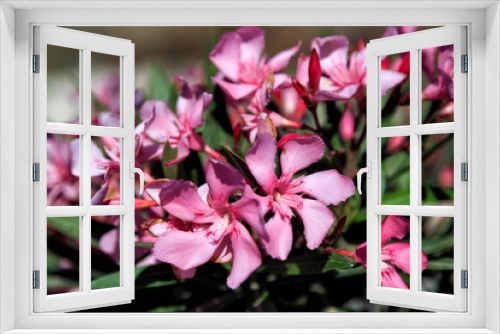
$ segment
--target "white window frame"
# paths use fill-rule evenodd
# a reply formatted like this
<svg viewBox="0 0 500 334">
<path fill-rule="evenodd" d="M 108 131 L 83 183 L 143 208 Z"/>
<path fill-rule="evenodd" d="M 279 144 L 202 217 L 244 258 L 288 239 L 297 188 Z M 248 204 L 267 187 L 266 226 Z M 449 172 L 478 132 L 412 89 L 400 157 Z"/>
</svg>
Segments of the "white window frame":
<svg viewBox="0 0 500 334">
<path fill-rule="evenodd" d="M 378 333 L 495 333 L 500 331 L 500 281 L 500 231 L 498 222 L 500 218 L 500 176 L 498 172 L 500 161 L 499 111 L 500 69 L 500 13 L 497 1 L 430 2 L 408 1 L 401 2 L 381 1 L 292 1 L 184 2 L 178 1 L 148 2 L 79 1 L 75 2 L 27 1 L 5 1 L 0 4 L 0 68 L 2 72 L 0 79 L 0 223 L 0 294 L 0 331 L 16 333 L 42 333 L 42 329 L 51 329 L 50 333 L 74 333 L 86 328 L 88 333 L 112 332 L 143 333 L 147 330 L 166 333 L 183 332 L 202 332 L 209 329 L 213 332 L 246 332 L 263 330 L 267 332 Z M 468 217 L 471 242 L 468 246 L 470 271 L 468 295 L 469 309 L 468 313 L 338 314 L 58 314 L 33 314 L 31 276 L 32 262 L 30 256 L 32 211 L 25 209 L 33 204 L 26 201 L 26 194 L 32 191 L 31 173 L 32 107 L 28 98 L 32 93 L 31 59 L 32 29 L 34 24 L 115 26 L 136 25 L 338 25 L 467 25 L 469 33 L 469 111 L 468 119 L 470 176 Z M 15 110 L 15 128 L 11 127 Z M 119 9 L 120 5 L 134 9 Z M 491 254 L 487 261 L 484 254 Z M 12 188 L 16 193 L 12 199 Z"/>
</svg>

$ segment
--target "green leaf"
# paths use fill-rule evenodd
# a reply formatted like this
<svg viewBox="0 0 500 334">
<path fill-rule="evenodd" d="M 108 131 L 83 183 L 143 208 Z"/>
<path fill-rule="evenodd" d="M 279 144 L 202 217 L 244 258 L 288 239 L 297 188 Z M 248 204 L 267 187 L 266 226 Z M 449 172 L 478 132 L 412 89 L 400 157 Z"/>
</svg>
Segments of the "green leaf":
<svg viewBox="0 0 500 334">
<path fill-rule="evenodd" d="M 299 266 L 295 263 L 286 263 L 286 274 L 289 275 L 300 275 L 300 270 Z"/>
<path fill-rule="evenodd" d="M 79 222 L 79 217 L 51 217 L 47 219 L 48 223 L 56 230 L 67 236 L 78 240 L 80 231 Z"/>
<path fill-rule="evenodd" d="M 225 131 L 223 127 L 219 123 L 216 118 L 213 111 L 209 112 L 204 112 L 204 124 L 202 132 L 202 136 L 206 144 L 213 148 L 217 150 L 223 144 L 233 145 L 233 139 L 232 135 Z"/>
<path fill-rule="evenodd" d="M 250 182 L 251 187 L 255 188 L 259 186 L 254 177 L 250 171 L 244 159 L 236 154 L 230 147 L 226 145 L 221 146 L 222 153 L 226 159 L 228 163 L 237 169 L 243 176 L 247 178 Z"/>
<path fill-rule="evenodd" d="M 357 263 L 356 261 L 348 257 L 338 253 L 332 253 L 329 257 L 324 267 L 323 268 L 323 273 L 326 272 L 330 270 L 345 269 L 349 269 L 354 268 L 354 267 Z"/>
<path fill-rule="evenodd" d="M 153 248 L 154 244 L 155 243 L 147 242 L 135 242 L 135 246 L 138 247 L 146 248 L 151 249 Z"/>
<path fill-rule="evenodd" d="M 162 165 L 164 176 L 165 178 L 170 179 L 177 179 L 178 177 L 178 165 L 172 166 L 174 167 L 166 167 L 165 162 L 173 160 L 177 157 L 177 150 L 171 147 L 168 141 L 165 144 L 163 151 L 162 158 Z"/>
<path fill-rule="evenodd" d="M 433 238 L 427 238 L 423 240 L 422 241 L 422 250 L 426 253 L 424 254 L 428 255 L 441 251 L 445 249 L 452 248 L 454 244 L 453 236 L 445 236 L 447 237 Z"/>
<path fill-rule="evenodd" d="M 356 267 L 358 268 L 348 269 L 338 269 L 335 277 L 338 278 L 343 278 L 366 274 L 366 269 L 362 267 Z"/>
<path fill-rule="evenodd" d="M 167 100 L 168 96 L 167 92 L 168 86 L 168 82 L 166 74 L 159 63 L 155 62 L 149 63 L 149 83 L 147 86 L 148 88 L 146 92 L 147 96 L 149 100 Z"/>
<path fill-rule="evenodd" d="M 454 268 L 454 259 L 452 258 L 444 258 L 437 260 L 429 261 L 426 270 L 453 270 Z"/>
</svg>

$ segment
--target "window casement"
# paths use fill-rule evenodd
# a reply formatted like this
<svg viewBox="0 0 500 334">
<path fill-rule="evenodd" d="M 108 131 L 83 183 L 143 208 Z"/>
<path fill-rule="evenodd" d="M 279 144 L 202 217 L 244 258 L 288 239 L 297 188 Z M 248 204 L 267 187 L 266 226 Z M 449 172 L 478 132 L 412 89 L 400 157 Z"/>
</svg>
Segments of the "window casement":
<svg viewBox="0 0 500 334">
<path fill-rule="evenodd" d="M 34 286 L 34 312 L 70 311 L 131 302 L 134 297 L 134 171 L 134 45 L 130 41 L 56 27 L 39 26 L 34 29 L 34 55 L 33 59 L 34 85 L 34 113 L 35 117 L 34 136 L 34 232 L 34 266 L 33 270 Z M 48 229 L 47 220 L 52 220 L 67 225 L 78 234 L 79 246 L 79 286 L 70 292 L 47 295 L 47 255 Z M 47 61 L 50 55 L 48 48 L 59 47 L 73 49 L 78 67 L 78 83 L 79 91 L 77 95 L 79 110 L 70 123 L 52 122 L 54 113 L 53 106 L 47 99 L 48 73 Z M 92 126 L 91 91 L 92 55 L 96 53 L 110 55 L 118 58 L 120 66 L 120 83 L 119 120 L 114 127 Z M 92 259 L 91 254 L 91 216 L 110 216 L 119 227 L 120 282 L 117 287 L 95 290 L 91 288 Z M 118 169 L 118 183 L 120 203 L 116 205 L 94 205 L 91 195 L 91 177 L 95 175 L 101 161 L 93 161 L 94 139 L 103 136 L 115 142 L 118 149 L 112 152 L 114 169 Z M 75 188 L 79 205 L 69 206 L 53 201 L 47 193 L 47 183 L 50 175 L 47 175 L 47 163 L 58 163 L 59 158 L 70 152 L 59 152 L 58 141 L 71 141 L 70 148 L 78 153 L 79 159 L 72 160 L 70 168 L 80 177 L 71 185 L 66 186 Z"/>
<path fill-rule="evenodd" d="M 455 311 L 463 312 L 467 310 L 467 292 L 464 280 L 467 273 L 467 179 L 460 172 L 467 164 L 467 140 L 466 114 L 467 106 L 466 63 L 460 64 L 466 57 L 466 27 L 452 26 L 374 40 L 367 45 L 367 161 L 370 170 L 367 186 L 367 297 L 371 302 L 426 310 Z M 426 262 L 425 255 L 422 250 L 423 243 L 422 232 L 424 221 L 428 217 L 451 217 L 452 221 L 454 249 L 453 256 L 453 294 L 446 294 L 426 292 L 422 286 L 422 270 Z M 454 96 L 454 122 L 438 123 L 428 123 L 423 108 L 423 73 L 426 69 L 425 52 L 441 47 L 440 52 L 452 52 L 455 62 L 447 64 L 449 73 L 448 82 L 443 78 L 437 89 L 451 89 Z M 399 53 L 409 53 L 410 65 L 409 79 L 410 83 L 409 94 L 410 103 L 409 118 L 406 125 L 393 126 L 382 123 L 382 97 L 383 84 L 382 63 L 384 58 Z M 384 246 L 388 241 L 383 232 L 382 219 L 386 215 L 392 215 L 409 217 L 410 225 L 410 290 L 381 286 L 382 276 L 391 274 L 384 265 L 384 256 L 390 256 Z M 425 200 L 421 189 L 430 175 L 426 175 L 423 162 L 423 140 L 432 136 L 442 142 L 447 141 L 453 148 L 453 186 L 451 190 L 454 194 L 452 203 L 439 203 Z M 409 157 L 410 195 L 406 205 L 390 205 L 384 195 L 384 182 L 386 177 L 392 177 L 386 171 L 387 166 L 383 163 L 388 140 L 396 137 L 403 143 L 409 144 Z"/>
</svg>

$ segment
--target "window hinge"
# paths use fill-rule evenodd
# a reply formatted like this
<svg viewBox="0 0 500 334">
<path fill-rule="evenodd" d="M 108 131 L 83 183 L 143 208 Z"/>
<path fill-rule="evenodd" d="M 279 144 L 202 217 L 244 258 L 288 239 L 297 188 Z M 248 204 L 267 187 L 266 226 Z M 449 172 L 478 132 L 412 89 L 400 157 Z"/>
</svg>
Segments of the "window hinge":
<svg viewBox="0 0 500 334">
<path fill-rule="evenodd" d="M 467 289 L 468 287 L 468 271 L 466 270 L 461 270 L 461 288 L 463 289 Z"/>
<path fill-rule="evenodd" d="M 466 163 L 461 163 L 461 181 L 468 181 L 468 164 Z"/>
<path fill-rule="evenodd" d="M 40 289 L 40 271 L 38 270 L 34 270 L 32 279 L 33 281 L 33 286 L 32 284 L 33 289 Z"/>
<path fill-rule="evenodd" d="M 40 73 L 40 55 L 36 54 L 34 54 L 33 57 L 33 73 Z"/>
<path fill-rule="evenodd" d="M 464 54 L 462 55 L 461 56 L 461 73 L 468 73 L 468 56 Z"/>
<path fill-rule="evenodd" d="M 40 163 L 34 163 L 33 166 L 33 176 L 32 178 L 34 182 L 39 182 L 40 180 Z"/>
</svg>

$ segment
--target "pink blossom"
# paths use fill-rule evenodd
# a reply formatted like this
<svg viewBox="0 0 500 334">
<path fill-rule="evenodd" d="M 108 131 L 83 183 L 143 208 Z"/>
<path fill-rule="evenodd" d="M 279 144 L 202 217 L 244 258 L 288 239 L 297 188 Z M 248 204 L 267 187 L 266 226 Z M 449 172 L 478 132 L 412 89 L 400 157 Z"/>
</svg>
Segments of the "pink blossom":
<svg viewBox="0 0 500 334">
<path fill-rule="evenodd" d="M 72 156 L 69 140 L 66 140 L 53 135 L 47 136 L 47 205 L 71 205 L 79 202 L 79 187 L 78 176 L 76 176 L 71 172 Z"/>
<path fill-rule="evenodd" d="M 285 118 L 279 114 L 268 109 L 267 106 L 269 104 L 273 90 L 274 80 L 274 76 L 272 72 L 270 72 L 267 79 L 261 88 L 260 91 L 253 96 L 247 108 L 248 112 L 246 112 L 244 108 L 239 108 L 240 115 L 243 120 L 243 125 L 242 130 L 248 133 L 249 142 L 254 143 L 258 133 L 259 125 L 263 120 L 268 119 L 272 121 L 272 126 L 279 128 L 283 127 L 298 128 L 302 128 L 302 123 L 300 122 L 290 120 Z"/>
<path fill-rule="evenodd" d="M 386 30 L 382 36 L 382 38 L 403 34 L 414 32 L 418 29 L 418 26 L 391 26 L 386 29 Z"/>
<path fill-rule="evenodd" d="M 454 65 L 453 44 L 449 46 L 444 46 L 439 48 L 439 52 L 437 58 L 437 64 L 434 66 L 434 55 L 438 48 L 430 49 L 426 52 L 426 67 L 424 68 L 431 81 L 422 93 L 422 100 L 448 100 L 453 101 L 454 97 L 454 83 L 453 79 Z"/>
<path fill-rule="evenodd" d="M 262 86 L 266 80 L 269 72 L 274 72 L 276 77 L 275 88 L 283 82 L 287 76 L 283 74 L 276 74 L 286 68 L 290 60 L 297 52 L 301 44 L 300 42 L 295 46 L 279 53 L 272 58 L 268 60 L 266 56 L 261 57 L 265 42 L 265 33 L 262 29 L 255 27 L 241 27 L 235 32 L 225 33 L 214 49 L 209 53 L 209 58 L 220 72 L 216 77 L 212 77 L 213 82 L 219 86 L 230 98 L 236 101 L 247 98 L 251 98 Z"/>
<path fill-rule="evenodd" d="M 294 88 L 290 87 L 273 92 L 274 100 L 279 109 L 280 113 L 286 118 L 293 121 L 301 121 L 307 109 L 306 105 L 300 96 Z"/>
<path fill-rule="evenodd" d="M 331 36 L 323 38 L 314 38 L 311 43 L 311 48 L 318 51 L 320 57 L 321 69 L 324 75 L 321 79 L 319 91 L 315 97 L 315 100 L 344 100 L 353 97 L 362 87 L 366 86 L 366 49 L 353 52 L 348 59 L 348 52 L 349 42 L 347 38 L 343 36 Z M 381 70 L 381 93 L 383 97 L 389 89 L 394 87 L 404 81 L 407 77 L 405 74 L 391 70 Z M 303 70 L 301 70 L 301 80 L 303 80 Z M 298 69 L 297 78 L 299 78 L 299 67 Z M 303 62 L 307 61 L 304 58 Z"/>
<path fill-rule="evenodd" d="M 212 95 L 204 93 L 199 97 L 196 96 L 188 84 L 182 77 L 176 76 L 175 79 L 180 90 L 180 94 L 177 101 L 176 108 L 177 114 L 174 114 L 168 107 L 164 101 L 146 101 L 140 111 L 142 119 L 146 120 L 144 126 L 144 131 L 149 138 L 158 143 L 164 143 L 168 141 L 170 146 L 177 149 L 177 157 L 173 160 L 166 162 L 169 167 L 177 164 L 187 158 L 191 150 L 200 151 L 204 152 L 216 159 L 221 159 L 221 155 L 209 147 L 195 130 L 203 125 L 203 114 L 207 109 L 212 99 Z"/>
<path fill-rule="evenodd" d="M 384 220 L 381 226 L 381 282 L 382 286 L 404 289 L 409 289 L 401 276 L 397 272 L 394 266 L 398 267 L 405 273 L 410 274 L 410 244 L 406 242 L 394 242 L 388 243 L 393 239 L 401 240 L 409 232 L 410 222 L 404 218 L 396 216 L 387 216 Z M 366 269 L 367 259 L 367 243 L 365 242 L 357 247 L 354 253 L 354 259 L 362 264 Z M 427 268 L 427 259 L 426 255 L 422 250 L 422 271 Z"/>
<path fill-rule="evenodd" d="M 280 158 L 282 172 L 279 180 L 275 174 L 275 159 L 277 148 L 276 139 L 269 134 L 263 134 L 258 138 L 256 143 L 248 152 L 245 158 L 247 164 L 251 172 L 265 193 L 268 207 L 274 214 L 266 224 L 265 229 L 270 238 L 260 240 L 263 246 L 269 255 L 282 260 L 286 259 L 292 247 L 292 234 L 291 219 L 294 215 L 292 209 L 296 210 L 301 217 L 303 221 L 307 247 L 311 250 L 317 248 L 326 236 L 335 220 L 335 216 L 327 205 L 336 205 L 340 202 L 345 200 L 354 193 L 354 185 L 351 179 L 340 174 L 335 170 L 327 170 L 304 176 L 293 178 L 294 174 L 319 160 L 323 155 L 326 144 L 317 136 L 294 138 L 290 137 L 283 145 L 283 151 Z M 303 198 L 304 194 L 315 199 Z"/>
<path fill-rule="evenodd" d="M 243 220 L 251 226 L 261 238 L 267 238 L 264 228 L 263 217 L 265 213 L 260 203 L 261 198 L 255 195 L 242 176 L 234 167 L 224 163 L 210 161 L 207 168 L 206 175 L 207 184 L 197 188 L 191 181 L 177 180 L 162 182 L 159 197 L 162 206 L 171 216 L 183 221 L 197 224 L 197 230 L 191 232 L 181 231 L 167 231 L 160 236 L 156 242 L 153 251 L 158 260 L 169 263 L 182 270 L 189 270 L 197 267 L 209 261 L 222 262 L 229 262 L 232 258 L 232 269 L 226 284 L 233 289 L 237 288 L 262 262 L 260 252 L 251 235 L 239 219 Z"/>
<path fill-rule="evenodd" d="M 351 141 L 354 137 L 355 131 L 355 121 L 354 116 L 351 111 L 349 107 L 347 107 L 343 113 L 339 123 L 339 129 L 340 135 L 343 140 L 347 142 Z"/>
</svg>

